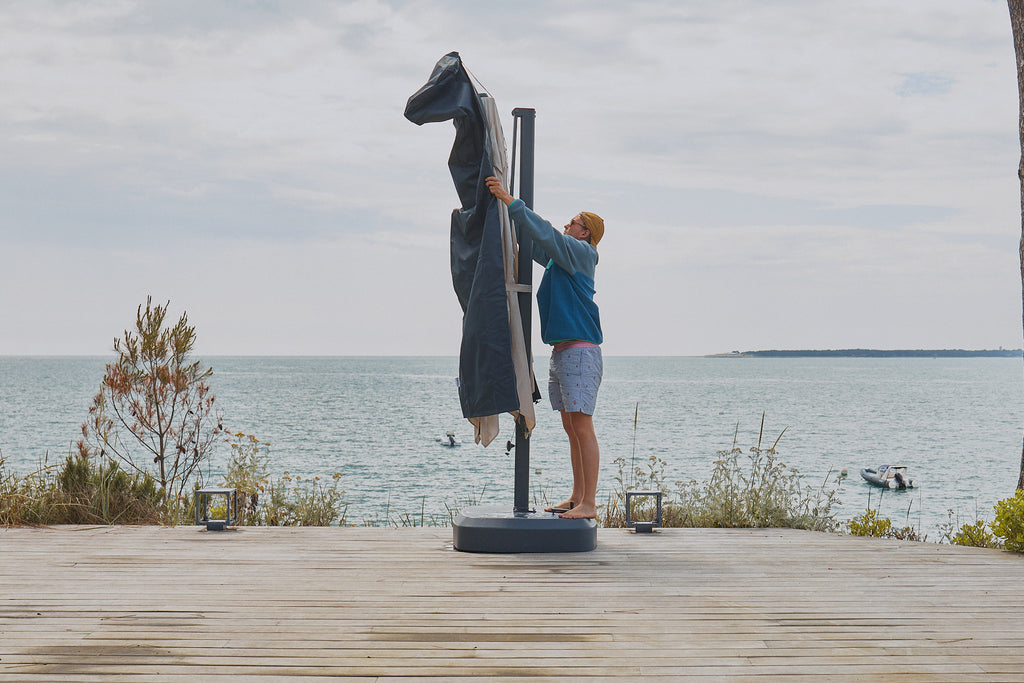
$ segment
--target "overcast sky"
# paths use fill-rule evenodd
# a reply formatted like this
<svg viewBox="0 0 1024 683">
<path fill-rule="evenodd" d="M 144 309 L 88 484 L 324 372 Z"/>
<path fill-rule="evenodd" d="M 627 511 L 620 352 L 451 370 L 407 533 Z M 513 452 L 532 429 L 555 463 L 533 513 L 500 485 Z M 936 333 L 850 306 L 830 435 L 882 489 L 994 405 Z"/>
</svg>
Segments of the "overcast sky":
<svg viewBox="0 0 1024 683">
<path fill-rule="evenodd" d="M 453 50 L 496 100 L 510 139 L 513 107 L 537 109 L 536 209 L 559 227 L 582 209 L 602 214 L 607 225 L 596 281 L 608 354 L 692 355 L 765 348 L 1017 348 L 1021 345 L 1020 218 L 1018 107 L 1013 48 L 1006 2 L 985 0 L 556 2 L 280 1 L 49 2 L 4 2 L 0 18 L 0 354 L 106 354 L 149 294 L 196 324 L 200 355 L 282 354 L 379 355 L 458 354 L 461 313 L 451 285 L 447 251 L 450 212 L 458 202 L 445 164 L 455 134 L 450 122 L 415 127 L 402 116 L 407 98 L 424 84 L 438 58 Z"/>
</svg>

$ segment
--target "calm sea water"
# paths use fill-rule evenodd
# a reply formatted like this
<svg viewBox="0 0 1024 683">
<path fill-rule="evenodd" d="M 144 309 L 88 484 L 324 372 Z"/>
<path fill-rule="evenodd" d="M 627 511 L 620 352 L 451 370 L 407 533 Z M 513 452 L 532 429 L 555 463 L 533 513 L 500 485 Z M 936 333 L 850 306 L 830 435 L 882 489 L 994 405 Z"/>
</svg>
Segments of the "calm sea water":
<svg viewBox="0 0 1024 683">
<path fill-rule="evenodd" d="M 788 426 L 778 448 L 780 459 L 805 475 L 807 484 L 817 486 L 830 471 L 848 470 L 850 476 L 842 486 L 840 518 L 846 519 L 879 502 L 878 491 L 860 481 L 859 468 L 900 461 L 922 486 L 915 491 L 885 493 L 880 510 L 899 524 L 913 524 L 938 541 L 937 527 L 953 508 L 964 521 L 991 517 L 995 501 L 1013 494 L 1017 479 L 1024 421 L 1024 377 L 1020 359 L 840 358 L 800 359 L 636 358 L 608 357 L 596 420 L 602 451 L 602 489 L 606 492 L 614 483 L 616 457 L 643 464 L 651 454 L 665 460 L 667 480 L 708 479 L 717 451 L 730 447 L 738 424 L 738 446 L 756 445 L 762 412 L 766 414 L 765 439 L 768 445 Z M 448 518 L 444 506 L 491 502 L 511 504 L 514 463 L 503 447 L 513 430 L 511 418 L 502 418 L 503 433 L 487 450 L 472 443 L 472 427 L 461 418 L 454 380 L 458 370 L 456 358 L 219 358 L 205 359 L 215 369 L 211 382 L 227 427 L 270 441 L 274 472 L 326 477 L 341 472 L 351 523 L 404 513 Z M 44 358 L 0 357 L 0 450 L 9 470 L 22 474 L 64 458 L 76 438 L 109 358 Z M 531 487 L 537 500 L 559 500 L 570 488 L 566 442 L 556 413 L 549 410 L 545 398 L 538 407 L 538 425 L 531 443 Z M 465 445 L 451 449 L 438 445 L 436 437 L 453 428 Z M 214 456 L 213 469 L 223 469 L 228 450 L 225 446 Z M 547 355 L 537 358 L 538 376 L 546 377 Z"/>
</svg>

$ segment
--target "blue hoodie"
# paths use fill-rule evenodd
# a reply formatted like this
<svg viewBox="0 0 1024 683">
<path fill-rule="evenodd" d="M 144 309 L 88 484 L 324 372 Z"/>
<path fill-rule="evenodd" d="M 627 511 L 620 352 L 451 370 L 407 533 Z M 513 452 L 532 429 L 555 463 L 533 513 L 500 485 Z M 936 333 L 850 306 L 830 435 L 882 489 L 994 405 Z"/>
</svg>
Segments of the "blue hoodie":
<svg viewBox="0 0 1024 683">
<path fill-rule="evenodd" d="M 564 234 L 527 207 L 521 199 L 516 199 L 508 207 L 511 218 L 519 229 L 527 232 L 533 238 L 533 259 L 546 267 L 537 295 L 542 341 L 552 345 L 566 341 L 578 340 L 600 345 L 603 341 L 598 308 L 594 300 L 594 279 L 598 256 L 597 249 L 588 243 Z"/>
</svg>

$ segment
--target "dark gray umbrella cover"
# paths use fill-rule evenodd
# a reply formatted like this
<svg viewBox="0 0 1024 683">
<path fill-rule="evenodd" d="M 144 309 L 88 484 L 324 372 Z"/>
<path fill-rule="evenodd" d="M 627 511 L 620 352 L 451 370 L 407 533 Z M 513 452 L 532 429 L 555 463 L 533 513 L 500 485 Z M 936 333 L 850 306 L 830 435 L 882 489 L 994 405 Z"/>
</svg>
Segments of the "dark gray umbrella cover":
<svg viewBox="0 0 1024 683">
<path fill-rule="evenodd" d="M 498 203 L 485 186 L 484 179 L 493 174 L 493 156 L 487 133 L 487 123 L 478 94 L 456 51 L 438 61 L 427 83 L 408 99 L 404 117 L 417 124 L 453 120 L 457 134 L 447 163 L 461 204 L 451 215 L 451 268 L 453 285 L 464 314 L 459 373 L 459 394 L 464 418 L 474 418 L 519 410 L 511 346 Z"/>
</svg>

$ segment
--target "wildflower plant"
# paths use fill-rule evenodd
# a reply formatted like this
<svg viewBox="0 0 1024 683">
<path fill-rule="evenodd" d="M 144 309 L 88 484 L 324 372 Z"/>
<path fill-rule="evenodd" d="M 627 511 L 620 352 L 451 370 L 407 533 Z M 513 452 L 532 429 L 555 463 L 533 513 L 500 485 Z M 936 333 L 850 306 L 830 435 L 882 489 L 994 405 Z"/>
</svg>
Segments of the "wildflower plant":
<svg viewBox="0 0 1024 683">
<path fill-rule="evenodd" d="M 615 487 L 604 510 L 603 521 L 606 526 L 623 526 L 625 517 L 624 504 L 627 482 L 632 482 L 638 488 L 663 492 L 669 501 L 663 506 L 662 525 L 684 527 L 785 527 L 832 532 L 838 525 L 833 509 L 838 503 L 838 480 L 832 479 L 830 471 L 818 488 L 807 487 L 799 470 L 787 466 L 777 458 L 777 447 L 786 429 L 781 432 L 771 447 L 763 448 L 764 418 L 762 414 L 761 431 L 756 446 L 751 447 L 743 463 L 744 450 L 737 446 L 738 424 L 731 448 L 717 452 L 710 478 L 707 482 L 676 482 L 675 490 L 669 492 L 664 479 L 665 462 L 652 455 L 645 466 L 626 470 L 624 458 L 616 459 L 619 469 Z M 632 510 L 630 518 L 639 518 Z"/>
<path fill-rule="evenodd" d="M 230 452 L 224 486 L 235 488 L 238 493 L 240 504 L 239 516 L 242 523 L 248 517 L 257 513 L 261 497 L 265 492 L 269 481 L 270 453 L 270 443 L 261 441 L 254 435 L 237 432 L 230 441 Z"/>
<path fill-rule="evenodd" d="M 318 526 L 345 525 L 348 505 L 344 498 L 345 493 L 340 487 L 341 473 L 334 473 L 328 483 L 317 476 L 310 477 L 294 476 L 287 471 L 275 479 L 270 476 L 270 443 L 261 440 L 254 435 L 237 432 L 231 442 L 231 448 L 224 485 L 237 489 L 240 501 L 239 524 L 255 526 Z"/>
</svg>

